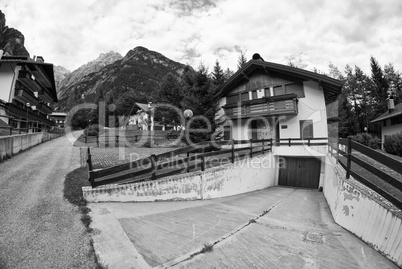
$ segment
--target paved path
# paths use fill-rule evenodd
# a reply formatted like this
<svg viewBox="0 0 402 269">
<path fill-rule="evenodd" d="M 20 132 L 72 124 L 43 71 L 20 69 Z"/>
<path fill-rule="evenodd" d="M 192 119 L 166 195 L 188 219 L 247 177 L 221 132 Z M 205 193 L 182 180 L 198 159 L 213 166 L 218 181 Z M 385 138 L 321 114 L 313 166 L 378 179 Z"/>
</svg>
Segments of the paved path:
<svg viewBox="0 0 402 269">
<path fill-rule="evenodd" d="M 397 268 L 394 264 L 350 233 L 334 223 L 323 194 L 314 190 L 299 189 L 280 187 L 274 187 L 263 190 L 219 199 L 200 201 L 162 202 L 148 203 L 106 203 L 90 204 L 93 221 L 92 226 L 96 231 L 93 237 L 96 251 L 108 266 L 112 268 L 314 268 Z M 199 253 L 207 245 L 214 245 L 211 252 Z"/>
<path fill-rule="evenodd" d="M 64 179 L 67 173 L 79 167 L 79 149 L 74 147 L 64 136 L 34 147 L 0 164 L 0 268 L 64 268 L 94 268 L 94 264 L 88 259 L 89 245 L 89 239 L 81 222 L 79 210 L 70 204 L 63 198 Z"/>
</svg>

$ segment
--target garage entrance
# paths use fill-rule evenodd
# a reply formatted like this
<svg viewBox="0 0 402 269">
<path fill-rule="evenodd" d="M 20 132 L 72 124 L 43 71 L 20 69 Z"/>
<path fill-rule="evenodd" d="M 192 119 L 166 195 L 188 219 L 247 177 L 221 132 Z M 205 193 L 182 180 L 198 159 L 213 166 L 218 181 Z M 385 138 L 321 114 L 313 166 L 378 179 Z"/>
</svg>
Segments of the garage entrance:
<svg viewBox="0 0 402 269">
<path fill-rule="evenodd" d="M 306 157 L 292 157 L 282 156 L 285 165 L 279 169 L 279 176 L 278 185 L 297 187 L 310 188 L 318 189 L 320 176 L 321 163 L 320 159 L 316 158 Z"/>
</svg>

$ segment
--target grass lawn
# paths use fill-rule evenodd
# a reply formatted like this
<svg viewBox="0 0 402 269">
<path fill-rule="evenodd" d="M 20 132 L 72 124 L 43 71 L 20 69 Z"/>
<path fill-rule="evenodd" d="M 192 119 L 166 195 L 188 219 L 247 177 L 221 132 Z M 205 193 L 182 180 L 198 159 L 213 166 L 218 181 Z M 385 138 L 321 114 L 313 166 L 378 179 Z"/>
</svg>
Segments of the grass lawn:
<svg viewBox="0 0 402 269">
<path fill-rule="evenodd" d="M 362 167 L 353 162 L 352 163 L 351 170 L 368 180 L 380 188 L 384 190 L 396 198 L 400 201 L 402 201 L 402 190 L 399 189 L 391 185 L 379 177 L 373 174 Z M 367 156 L 359 152 L 353 150 L 351 154 L 358 158 L 370 164 L 380 170 L 381 170 L 389 175 L 402 182 L 402 175 L 375 160 L 374 160 Z M 339 159 L 342 163 L 346 164 L 346 158 L 340 155 Z M 386 154 L 396 159 L 401 160 L 402 158 L 399 159 L 392 155 Z M 402 160 L 401 163 L 402 166 Z"/>
<path fill-rule="evenodd" d="M 80 208 L 81 216 L 81 220 L 83 224 L 86 228 L 87 233 L 91 236 L 92 229 L 89 227 L 91 222 L 91 218 L 88 214 L 90 210 L 86 205 L 88 205 L 82 194 L 82 186 L 90 186 L 88 179 L 86 166 L 82 168 L 79 168 L 69 173 L 66 177 L 64 184 L 64 198 L 72 204 Z M 91 239 L 91 247 L 92 251 L 88 254 L 89 258 L 93 259 L 96 265 L 95 269 L 103 269 L 108 267 L 101 264 L 95 252 L 93 245 L 93 241 Z"/>
</svg>

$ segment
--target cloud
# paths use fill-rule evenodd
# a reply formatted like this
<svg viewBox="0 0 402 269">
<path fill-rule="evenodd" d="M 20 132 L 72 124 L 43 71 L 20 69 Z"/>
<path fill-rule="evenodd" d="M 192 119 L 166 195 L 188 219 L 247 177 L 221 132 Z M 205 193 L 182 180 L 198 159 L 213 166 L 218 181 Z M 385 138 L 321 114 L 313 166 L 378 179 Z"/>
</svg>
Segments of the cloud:
<svg viewBox="0 0 402 269">
<path fill-rule="evenodd" d="M 218 59 L 223 68 L 236 69 L 239 52 L 244 51 L 248 60 L 257 51 L 265 60 L 285 64 L 292 57 L 305 65 L 307 69 L 316 68 L 325 72 L 330 61 L 342 71 L 347 64 L 360 66 L 364 71 L 369 72 L 369 59 L 372 54 L 383 65 L 390 62 L 394 63 L 396 69 L 402 70 L 402 16 L 402 1 L 396 0 L 349 1 L 345 0 L 335 1 L 308 0 L 302 1 L 284 1 L 262 0 L 247 1 L 237 0 L 190 0 L 152 0 L 148 1 L 112 0 L 102 1 L 88 0 L 84 1 L 20 0 L 9 1 L 3 11 L 6 15 L 8 25 L 21 31 L 25 36 L 25 44 L 31 55 L 43 55 L 45 60 L 72 70 L 98 57 L 100 53 L 113 50 L 124 55 L 131 49 L 140 45 L 159 52 L 176 61 L 184 61 L 196 67 L 202 62 L 211 68 Z"/>
</svg>

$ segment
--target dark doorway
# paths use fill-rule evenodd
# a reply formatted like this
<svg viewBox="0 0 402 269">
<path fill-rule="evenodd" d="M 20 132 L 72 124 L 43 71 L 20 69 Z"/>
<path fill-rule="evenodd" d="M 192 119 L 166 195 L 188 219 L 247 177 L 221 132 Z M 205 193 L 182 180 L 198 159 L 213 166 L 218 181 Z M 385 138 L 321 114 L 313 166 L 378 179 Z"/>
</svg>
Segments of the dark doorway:
<svg viewBox="0 0 402 269">
<path fill-rule="evenodd" d="M 300 157 L 287 157 L 281 156 L 284 160 L 284 165 L 279 170 L 279 176 L 278 185 L 297 187 L 310 188 L 318 189 L 319 185 L 320 173 L 321 167 L 321 163 L 320 159 L 307 157 L 306 158 Z"/>
</svg>

